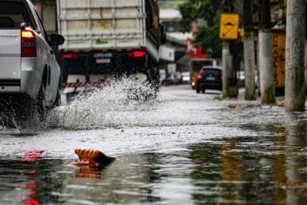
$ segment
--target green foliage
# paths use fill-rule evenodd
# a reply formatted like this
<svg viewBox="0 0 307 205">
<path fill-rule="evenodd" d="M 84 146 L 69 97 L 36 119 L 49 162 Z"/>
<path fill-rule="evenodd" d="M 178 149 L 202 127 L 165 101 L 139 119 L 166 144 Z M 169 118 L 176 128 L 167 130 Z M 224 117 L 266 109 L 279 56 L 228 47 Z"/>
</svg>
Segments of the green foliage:
<svg viewBox="0 0 307 205">
<path fill-rule="evenodd" d="M 220 58 L 222 54 L 222 42 L 219 38 L 219 26 L 220 16 L 220 12 L 216 12 L 213 22 L 212 26 L 203 26 L 199 27 L 197 32 L 196 33 L 196 38 L 195 43 L 196 41 L 196 46 L 201 47 L 203 47 L 206 52 L 211 57 L 216 58 Z"/>
<path fill-rule="evenodd" d="M 195 44 L 200 47 L 203 47 L 204 51 L 206 51 L 211 57 L 216 58 L 221 57 L 221 42 L 219 38 L 219 28 L 220 10 L 221 0 L 189 0 L 191 1 L 179 5 L 179 9 L 182 15 L 182 19 L 180 23 L 181 31 L 186 32 L 191 31 L 191 26 L 193 21 L 200 19 L 207 23 L 206 25 L 198 26 L 198 30 L 196 34 Z"/>
<path fill-rule="evenodd" d="M 276 22 L 281 21 L 285 23 L 286 21 L 286 5 L 283 3 L 276 3 L 273 7 L 273 11 L 277 12 L 281 12 L 281 16 L 280 13 L 277 18 L 278 19 L 271 19 L 276 21 L 278 21 Z"/>
<path fill-rule="evenodd" d="M 191 25 L 193 21 L 197 19 L 197 10 L 194 5 L 188 2 L 186 3 L 182 3 L 184 4 L 179 5 L 179 9 L 181 13 L 182 17 L 181 21 L 180 22 L 180 30 L 183 32 L 187 32 L 191 31 Z"/>
</svg>

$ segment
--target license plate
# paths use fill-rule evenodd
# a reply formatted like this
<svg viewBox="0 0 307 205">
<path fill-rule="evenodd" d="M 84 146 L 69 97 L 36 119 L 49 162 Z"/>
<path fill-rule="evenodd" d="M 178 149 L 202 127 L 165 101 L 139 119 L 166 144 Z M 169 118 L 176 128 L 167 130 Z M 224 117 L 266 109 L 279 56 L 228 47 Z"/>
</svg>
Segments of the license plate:
<svg viewBox="0 0 307 205">
<path fill-rule="evenodd" d="M 111 62 L 110 58 L 98 58 L 97 60 L 96 58 L 96 63 L 99 64 L 106 64 Z"/>
<path fill-rule="evenodd" d="M 94 53 L 94 58 L 111 58 L 112 57 L 112 53 Z"/>
<path fill-rule="evenodd" d="M 210 76 L 206 78 L 206 80 L 210 80 L 211 81 L 215 80 L 215 77 L 212 77 Z"/>
</svg>

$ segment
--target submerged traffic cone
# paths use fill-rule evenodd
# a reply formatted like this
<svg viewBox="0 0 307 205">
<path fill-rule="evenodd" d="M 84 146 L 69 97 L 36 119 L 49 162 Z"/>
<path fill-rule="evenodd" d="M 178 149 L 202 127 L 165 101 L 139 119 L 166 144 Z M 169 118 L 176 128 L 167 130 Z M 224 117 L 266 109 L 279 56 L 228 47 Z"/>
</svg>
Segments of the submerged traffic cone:
<svg viewBox="0 0 307 205">
<path fill-rule="evenodd" d="M 114 161 L 116 159 L 113 157 L 108 156 L 101 152 L 97 150 L 79 149 L 75 149 L 75 153 L 78 155 L 79 159 L 79 161 L 74 162 L 74 164 L 83 166 L 86 165 L 90 166 L 91 167 L 104 167 L 108 165 Z"/>
</svg>

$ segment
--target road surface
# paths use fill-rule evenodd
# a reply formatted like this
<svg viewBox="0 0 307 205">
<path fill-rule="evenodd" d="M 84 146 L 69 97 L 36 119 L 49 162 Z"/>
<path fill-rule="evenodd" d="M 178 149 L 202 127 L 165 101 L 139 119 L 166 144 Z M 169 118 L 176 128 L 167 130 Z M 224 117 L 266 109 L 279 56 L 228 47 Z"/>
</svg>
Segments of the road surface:
<svg viewBox="0 0 307 205">
<path fill-rule="evenodd" d="M 260 106 L 258 101 L 248 102 L 238 99 L 220 101 L 214 98 L 220 95 L 218 91 L 199 95 L 187 85 L 163 87 L 158 95 L 157 99 L 144 102 L 127 100 L 127 85 L 96 91 L 89 95 L 79 97 L 69 105 L 59 107 L 50 114 L 47 125 L 43 128 L 18 130 L 3 127 L 0 133 L 0 204 L 143 204 L 216 204 L 220 203 L 231 204 L 237 203 L 244 204 L 297 204 L 306 198 L 307 167 L 306 152 L 306 113 L 286 114 L 281 106 Z M 86 149 L 97 149 L 109 155 L 116 157 L 116 161 L 104 169 L 91 169 L 87 167 L 76 167 L 70 163 L 78 158 L 74 153 L 75 148 Z"/>
</svg>

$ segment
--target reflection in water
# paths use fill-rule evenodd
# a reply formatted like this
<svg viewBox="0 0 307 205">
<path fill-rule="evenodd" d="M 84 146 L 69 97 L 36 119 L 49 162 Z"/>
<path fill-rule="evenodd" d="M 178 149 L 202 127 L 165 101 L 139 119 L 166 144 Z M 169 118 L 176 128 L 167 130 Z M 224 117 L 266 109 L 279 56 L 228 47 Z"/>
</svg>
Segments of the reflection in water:
<svg viewBox="0 0 307 205">
<path fill-rule="evenodd" d="M 219 194 L 216 187 L 216 182 L 220 180 L 220 166 L 221 160 L 219 156 L 220 151 L 218 146 L 209 144 L 197 144 L 189 147 L 191 150 L 190 158 L 195 165 L 191 173 L 191 178 L 193 179 L 193 183 L 196 189 L 192 195 L 194 201 L 201 203 L 213 203 L 217 202 L 217 199 Z"/>
<path fill-rule="evenodd" d="M 306 132 L 307 134 L 307 126 L 306 121 L 301 121 L 285 126 L 288 134 L 286 140 L 286 144 L 293 149 L 290 151 L 287 150 L 286 157 L 286 170 L 285 174 L 287 181 L 285 185 L 286 189 L 286 199 L 288 204 L 302 204 L 303 201 L 306 204 L 307 195 L 306 197 L 307 189 L 306 184 L 307 178 L 306 171 L 302 172 L 299 170 L 306 170 L 307 166 L 306 156 L 304 152 L 304 148 L 306 147 L 307 143 Z M 294 119 L 298 116 L 292 115 L 291 117 Z"/>
<path fill-rule="evenodd" d="M 0 162 L 0 181 L 1 185 L 0 194 L 0 204 L 34 204 L 36 203 L 43 204 L 55 202 L 52 195 L 48 190 L 52 190 L 60 188 L 62 185 L 62 180 L 60 176 L 54 177 L 54 173 L 55 173 L 58 167 L 62 165 L 62 160 L 53 160 L 41 159 L 37 161 L 29 161 L 25 162 L 23 159 L 17 160 L 5 160 L 1 159 Z"/>
<path fill-rule="evenodd" d="M 221 153 L 220 152 L 221 159 L 221 163 L 220 174 L 221 180 L 227 182 L 220 185 L 224 188 L 221 190 L 221 194 L 224 199 L 228 202 L 231 203 L 238 203 L 239 197 L 239 191 L 241 183 L 241 179 L 242 175 L 241 168 L 240 164 L 242 160 L 241 158 L 242 154 L 239 152 L 235 152 L 236 148 L 237 150 L 236 143 L 236 139 L 226 139 L 224 144 L 220 145 Z"/>
<path fill-rule="evenodd" d="M 281 188 L 286 184 L 287 180 L 286 173 L 286 156 L 284 153 L 286 152 L 285 145 L 286 140 L 286 136 L 277 136 L 279 137 L 275 137 L 275 143 L 276 149 L 279 153 L 273 156 L 272 157 L 272 169 L 276 171 L 273 171 L 273 178 L 276 184 L 274 191 L 275 200 L 285 204 L 286 200 L 286 194 L 285 189 Z"/>
<path fill-rule="evenodd" d="M 302 204 L 306 199 L 307 168 L 306 151 L 307 140 L 306 136 L 307 126 L 303 121 L 299 123 L 292 123 L 284 126 L 277 124 L 268 128 L 278 133 L 274 136 L 235 137 L 231 138 L 208 139 L 204 142 L 181 146 L 176 149 L 118 156 L 116 161 L 104 169 L 98 169 L 86 167 L 78 167 L 70 165 L 73 160 L 66 160 L 45 158 L 42 151 L 35 150 L 22 159 L 0 159 L 0 204 L 81 204 L 150 204 L 154 203 L 159 204 Z"/>
<path fill-rule="evenodd" d="M 101 173 L 102 169 L 97 167 L 81 166 L 80 166 L 78 170 L 77 172 L 76 170 L 76 178 L 86 178 L 101 179 Z"/>
<path fill-rule="evenodd" d="M 194 200 L 199 204 L 206 203 L 217 203 L 232 204 L 236 203 L 259 204 L 300 204 L 306 200 L 307 187 L 304 185 L 307 181 L 307 164 L 305 152 L 307 143 L 306 133 L 307 129 L 307 124 L 303 121 L 302 123 L 292 124 L 286 127 L 280 127 L 280 125 L 276 125 L 276 130 L 283 135 L 269 137 L 256 137 L 252 138 L 246 137 L 242 137 L 209 141 L 205 144 L 198 144 L 190 146 L 191 152 L 191 157 L 194 163 L 200 165 L 195 167 L 191 175 L 197 188 L 193 195 Z"/>
</svg>

